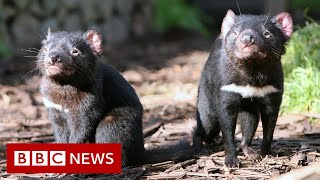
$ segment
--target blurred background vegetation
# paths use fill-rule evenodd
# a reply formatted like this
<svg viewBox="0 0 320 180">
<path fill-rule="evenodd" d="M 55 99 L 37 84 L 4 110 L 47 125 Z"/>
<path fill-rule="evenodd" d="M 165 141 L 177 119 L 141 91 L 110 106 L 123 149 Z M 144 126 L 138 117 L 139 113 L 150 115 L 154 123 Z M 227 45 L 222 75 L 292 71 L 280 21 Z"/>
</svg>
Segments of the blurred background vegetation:
<svg viewBox="0 0 320 180">
<path fill-rule="evenodd" d="M 295 31 L 289 43 L 288 42 L 286 53 L 283 57 L 283 62 L 285 78 L 285 91 L 282 106 L 282 112 L 288 113 L 311 112 L 320 112 L 320 51 L 320 25 L 315 22 L 309 23 L 307 25 Z"/>
<path fill-rule="evenodd" d="M 0 58 L 3 57 L 8 57 L 12 55 L 11 51 L 10 50 L 4 41 L 0 39 Z"/>
<path fill-rule="evenodd" d="M 201 33 L 205 35 L 209 35 L 209 31 L 205 23 L 209 19 L 200 9 L 196 7 L 186 3 L 186 1 L 182 0 L 155 0 L 154 3 L 154 20 L 153 27 L 156 32 L 162 33 L 176 27 L 193 30 Z"/>
<path fill-rule="evenodd" d="M 306 14 L 311 10 L 311 14 L 317 14 L 320 9 L 320 0 L 310 0 L 306 1 L 302 0 L 293 0 L 289 2 L 289 9 L 294 12 L 296 11 L 303 12 L 304 17 L 303 18 L 310 21 L 298 22 L 295 27 L 296 31 L 294 32 L 290 42 L 287 45 L 287 52 L 283 57 L 283 61 L 285 80 L 285 91 L 281 111 L 281 113 L 296 113 L 307 112 L 320 113 L 320 25 Z M 186 3 L 186 1 L 180 0 L 175 1 L 165 0 L 155 1 L 155 8 L 154 29 L 159 32 L 163 32 L 175 26 L 194 30 L 206 35 L 208 35 L 208 19 L 211 19 L 197 8 Z"/>
<path fill-rule="evenodd" d="M 287 46 L 287 52 L 283 59 L 285 79 L 285 91 L 281 111 L 283 113 L 315 112 L 320 113 L 320 33 L 320 26 L 318 22 L 320 15 L 320 0 L 284 0 L 285 4 L 285 9 L 289 11 L 293 16 L 296 30 Z M 163 34 L 174 28 L 178 28 L 185 29 L 199 33 L 212 40 L 212 43 L 220 28 L 220 23 L 227 9 L 232 9 L 237 13 L 238 9 L 234 0 L 226 1 L 187 0 L 154 0 L 153 4 L 152 31 L 157 34 Z M 266 13 L 271 10 L 277 8 L 277 6 L 271 6 L 269 10 L 265 7 L 267 1 L 260 0 L 254 1 L 242 0 L 238 0 L 243 13 Z M 10 57 L 15 55 L 11 45 L 11 48 L 2 36 L 0 39 L 0 61 L 5 57 Z M 212 3 L 217 2 L 216 6 L 205 6 L 208 2 Z M 11 1 L 2 1 L 6 3 L 13 6 Z M 276 4 L 279 1 L 270 1 Z M 220 5 L 225 3 L 225 7 L 219 6 Z M 2 17 L 6 15 L 3 10 Z M 213 9 L 215 7 L 218 9 Z"/>
</svg>

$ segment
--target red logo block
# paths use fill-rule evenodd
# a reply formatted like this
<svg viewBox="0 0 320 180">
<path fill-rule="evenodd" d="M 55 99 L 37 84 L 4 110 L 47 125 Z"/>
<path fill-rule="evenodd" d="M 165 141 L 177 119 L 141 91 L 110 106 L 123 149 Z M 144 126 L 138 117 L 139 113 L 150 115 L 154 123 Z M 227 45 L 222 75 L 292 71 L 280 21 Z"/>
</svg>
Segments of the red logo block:
<svg viewBox="0 0 320 180">
<path fill-rule="evenodd" d="M 7 172 L 10 173 L 81 173 L 121 173 L 121 144 L 7 144 Z"/>
</svg>

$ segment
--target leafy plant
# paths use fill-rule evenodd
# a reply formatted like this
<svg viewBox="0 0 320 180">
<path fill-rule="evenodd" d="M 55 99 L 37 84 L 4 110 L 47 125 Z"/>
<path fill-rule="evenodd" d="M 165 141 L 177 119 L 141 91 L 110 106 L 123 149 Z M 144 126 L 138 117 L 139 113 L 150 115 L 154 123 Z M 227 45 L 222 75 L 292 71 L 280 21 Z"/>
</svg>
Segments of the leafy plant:
<svg viewBox="0 0 320 180">
<path fill-rule="evenodd" d="M 315 112 L 320 112 L 320 42 L 320 26 L 317 22 L 313 22 L 298 30 L 294 32 L 289 43 L 288 42 L 286 54 L 284 55 L 282 60 L 284 69 L 285 81 L 285 88 L 282 105 L 281 112 L 284 113 Z"/>
<path fill-rule="evenodd" d="M 319 10 L 320 8 L 320 1 L 318 0 L 291 0 L 291 4 L 292 8 L 297 9 L 301 8 L 302 9 L 306 8 L 307 7 L 315 10 Z"/>
<path fill-rule="evenodd" d="M 7 45 L 2 41 L 0 39 L 0 57 L 6 57 L 11 55 L 11 52 Z"/>
<path fill-rule="evenodd" d="M 204 14 L 198 9 L 194 7 L 189 5 L 183 0 L 154 0 L 155 13 L 154 18 L 154 29 L 158 32 L 164 32 L 173 27 L 180 27 L 195 30 L 203 34 L 208 35 L 209 33 L 206 27 L 204 22 L 205 18 Z"/>
</svg>

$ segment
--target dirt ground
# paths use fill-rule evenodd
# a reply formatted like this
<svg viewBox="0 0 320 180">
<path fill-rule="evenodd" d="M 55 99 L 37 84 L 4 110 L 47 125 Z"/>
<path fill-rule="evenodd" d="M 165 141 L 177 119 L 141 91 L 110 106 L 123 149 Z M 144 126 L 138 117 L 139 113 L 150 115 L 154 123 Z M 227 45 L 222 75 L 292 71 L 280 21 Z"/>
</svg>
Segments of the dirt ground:
<svg viewBox="0 0 320 180">
<path fill-rule="evenodd" d="M 191 140 L 192 123 L 194 125 L 195 106 L 198 82 L 203 65 L 207 58 L 213 39 L 205 39 L 201 37 L 189 38 L 190 34 L 181 34 L 179 39 L 168 38 L 164 40 L 160 38 L 146 39 L 142 41 L 132 40 L 126 44 L 116 48 L 107 48 L 107 62 L 122 71 L 123 76 L 133 85 L 140 97 L 145 111 L 143 120 L 144 126 L 145 144 L 146 148 L 163 145 L 169 142 L 174 142 L 184 138 Z M 123 173 L 119 175 L 96 175 L 85 178 L 100 179 L 214 179 L 264 179 L 277 178 L 281 175 L 304 166 L 315 167 L 317 174 L 313 171 L 309 174 L 320 179 L 320 114 L 307 114 L 283 115 L 278 119 L 272 147 L 274 155 L 258 161 L 251 161 L 246 159 L 241 151 L 237 154 L 241 164 L 240 168 L 225 168 L 224 163 L 224 153 L 222 143 L 206 146 L 201 154 L 190 155 L 190 159 L 182 162 L 169 161 L 137 167 L 130 167 L 123 169 Z M 39 81 L 40 77 L 33 73 L 27 73 L 34 65 L 34 58 L 20 58 L 13 64 L 7 65 L 5 70 L 1 71 L 0 84 L 0 156 L 1 178 L 51 178 L 62 177 L 68 179 L 82 179 L 76 175 L 26 174 L 6 174 L 6 143 L 11 142 L 28 142 L 45 143 L 54 141 L 50 123 L 47 118 L 46 110 L 43 105 L 42 98 L 38 92 Z M 255 150 L 259 150 L 262 137 L 262 128 L 259 124 L 252 146 Z M 236 139 L 241 140 L 241 133 L 237 127 L 236 134 Z M 26 56 L 34 56 L 26 52 Z M 300 169 L 300 176 L 304 171 Z M 299 177 L 294 175 L 294 179 Z"/>
</svg>

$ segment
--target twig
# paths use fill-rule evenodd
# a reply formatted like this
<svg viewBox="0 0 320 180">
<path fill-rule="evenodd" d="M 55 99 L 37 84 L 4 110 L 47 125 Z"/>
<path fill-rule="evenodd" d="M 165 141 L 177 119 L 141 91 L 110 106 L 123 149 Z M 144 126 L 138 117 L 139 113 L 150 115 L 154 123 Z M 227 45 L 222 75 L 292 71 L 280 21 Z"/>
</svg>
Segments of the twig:
<svg viewBox="0 0 320 180">
<path fill-rule="evenodd" d="M 150 134 L 154 132 L 159 128 L 161 128 L 159 127 L 163 124 L 161 123 L 163 122 L 159 121 L 155 123 L 150 126 L 146 127 L 143 129 L 143 133 L 144 137 L 150 136 Z"/>
</svg>

